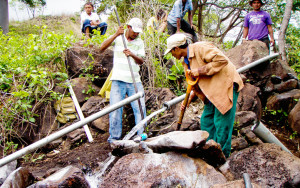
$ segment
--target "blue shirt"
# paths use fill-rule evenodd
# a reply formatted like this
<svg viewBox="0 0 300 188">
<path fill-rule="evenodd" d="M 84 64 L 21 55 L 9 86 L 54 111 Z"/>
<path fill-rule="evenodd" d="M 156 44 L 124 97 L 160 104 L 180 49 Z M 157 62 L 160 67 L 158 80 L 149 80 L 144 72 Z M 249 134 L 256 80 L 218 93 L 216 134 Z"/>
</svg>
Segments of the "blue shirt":
<svg viewBox="0 0 300 188">
<path fill-rule="evenodd" d="M 189 49 L 187 46 L 187 57 L 184 57 L 184 62 L 188 65 L 188 69 L 190 69 L 190 64 L 188 58 L 189 60 Z"/>
<path fill-rule="evenodd" d="M 188 10 L 192 11 L 193 9 L 192 1 L 191 0 L 187 0 L 183 11 L 183 7 L 182 0 L 177 0 L 174 4 L 172 9 L 169 14 L 168 17 L 167 21 L 172 25 L 175 27 L 177 27 L 177 18 L 181 18 L 182 19 L 185 15 Z"/>
</svg>

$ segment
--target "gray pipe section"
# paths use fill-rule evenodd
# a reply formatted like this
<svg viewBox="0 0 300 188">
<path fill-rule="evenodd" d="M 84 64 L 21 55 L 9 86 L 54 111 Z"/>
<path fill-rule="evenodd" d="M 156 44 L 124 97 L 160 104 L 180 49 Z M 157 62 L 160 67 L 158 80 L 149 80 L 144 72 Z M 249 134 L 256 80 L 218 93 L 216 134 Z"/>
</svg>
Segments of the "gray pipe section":
<svg viewBox="0 0 300 188">
<path fill-rule="evenodd" d="M 247 173 L 243 173 L 243 177 L 245 184 L 245 188 L 252 188 L 252 186 L 249 174 Z"/>
<path fill-rule="evenodd" d="M 267 143 L 274 143 L 278 145 L 285 151 L 293 155 L 277 138 L 261 123 L 263 122 L 259 122 L 259 124 L 252 126 L 251 129 L 255 134 L 257 136 L 264 142 Z"/>
<path fill-rule="evenodd" d="M 127 104 L 144 96 L 144 92 L 140 92 L 138 93 L 133 95 L 119 102 L 92 115 L 80 121 L 65 128 L 46 137 L 22 149 L 12 154 L 5 157 L 0 160 L 0 167 L 12 161 L 17 159 L 22 156 L 35 150 L 71 132 L 83 126 L 88 123 L 101 117 Z"/>
<path fill-rule="evenodd" d="M 147 121 L 152 120 L 150 119 L 160 113 L 165 112 L 163 111 L 167 110 L 167 107 L 165 107 L 161 108 L 161 109 L 154 112 L 142 120 L 136 125 L 132 128 L 130 132 L 122 139 L 124 140 L 128 140 L 133 136 L 134 136 L 135 133 L 147 123 Z"/>
<path fill-rule="evenodd" d="M 245 67 L 242 67 L 237 70 L 239 74 L 240 73 L 243 72 L 258 65 L 259 64 L 260 64 L 268 60 L 270 60 L 277 57 L 278 55 L 279 57 L 279 53 L 275 53 L 275 54 L 270 55 L 260 59 L 249 64 L 244 66 Z"/>
</svg>

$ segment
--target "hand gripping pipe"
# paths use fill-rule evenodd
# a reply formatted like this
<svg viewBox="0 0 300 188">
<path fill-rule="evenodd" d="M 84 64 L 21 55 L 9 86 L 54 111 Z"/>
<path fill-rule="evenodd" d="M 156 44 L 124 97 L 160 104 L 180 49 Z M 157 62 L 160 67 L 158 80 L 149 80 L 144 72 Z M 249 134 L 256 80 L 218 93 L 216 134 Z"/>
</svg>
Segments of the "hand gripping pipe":
<svg viewBox="0 0 300 188">
<path fill-rule="evenodd" d="M 144 92 L 139 92 L 121 101 L 90 116 L 61 130 L 50 135 L 16 152 L 1 159 L 0 160 L 0 167 L 26 154 L 36 150 L 37 149 L 55 140 L 83 126 L 88 123 L 101 117 L 127 104 L 144 96 Z"/>
</svg>

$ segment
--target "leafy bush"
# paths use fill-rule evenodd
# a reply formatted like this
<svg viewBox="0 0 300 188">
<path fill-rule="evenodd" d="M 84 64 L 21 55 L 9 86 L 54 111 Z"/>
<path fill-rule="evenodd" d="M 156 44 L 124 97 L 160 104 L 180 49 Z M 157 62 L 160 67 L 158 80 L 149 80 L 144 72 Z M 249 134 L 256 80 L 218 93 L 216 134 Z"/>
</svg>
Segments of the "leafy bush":
<svg viewBox="0 0 300 188">
<path fill-rule="evenodd" d="M 300 41 L 300 28 L 297 28 L 290 24 L 287 30 L 286 39 L 288 54 L 289 60 L 289 64 L 294 70 L 298 75 L 299 80 L 300 78 L 300 45 L 299 47 Z"/>
<path fill-rule="evenodd" d="M 0 73 L 1 71 L 0 82 L 1 101 L 0 105 L 2 112 L 0 115 L 0 127 L 1 137 L 0 144 L 5 150 L 4 156 L 9 150 L 16 146 L 11 141 L 19 137 L 16 131 L 18 126 L 22 126 L 26 125 L 29 129 L 32 126 L 38 126 L 35 124 L 37 115 L 35 114 L 37 109 L 41 104 L 49 102 L 60 97 L 60 95 L 54 92 L 53 89 L 55 84 L 54 80 L 66 80 L 67 76 L 64 65 L 64 51 L 74 42 L 74 38 L 72 34 L 67 35 L 63 34 L 60 35 L 53 32 L 48 32 L 45 26 L 39 29 L 43 32 L 41 35 L 30 34 L 26 37 L 20 35 L 13 32 L 11 32 L 5 35 L 0 31 Z"/>
</svg>

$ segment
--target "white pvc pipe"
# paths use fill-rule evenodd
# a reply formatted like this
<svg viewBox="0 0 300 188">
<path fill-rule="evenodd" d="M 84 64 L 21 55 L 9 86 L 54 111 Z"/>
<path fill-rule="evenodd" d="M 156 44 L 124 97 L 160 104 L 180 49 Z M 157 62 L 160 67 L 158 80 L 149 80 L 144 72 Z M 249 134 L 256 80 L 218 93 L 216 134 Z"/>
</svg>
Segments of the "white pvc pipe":
<svg viewBox="0 0 300 188">
<path fill-rule="evenodd" d="M 277 138 L 261 123 L 263 122 L 259 122 L 259 124 L 257 125 L 252 126 L 251 129 L 255 134 L 257 136 L 263 141 L 266 143 L 274 143 L 281 147 L 283 150 L 293 155 Z"/>
<path fill-rule="evenodd" d="M 90 116 L 80 121 L 65 128 L 46 137 L 16 152 L 1 159 L 0 160 L 0 167 L 12 161 L 17 159 L 22 156 L 43 146 L 77 129 L 92 121 L 97 119 L 127 104 L 144 96 L 144 92 L 140 92 L 138 93 L 133 95 L 121 101 Z"/>
<path fill-rule="evenodd" d="M 75 94 L 72 87 L 71 83 L 68 80 L 67 83 L 69 90 L 70 93 L 72 98 L 75 105 L 75 107 L 80 119 L 81 120 L 85 119 L 85 118 L 82 112 L 79 104 Z M 93 138 L 89 129 L 87 125 L 87 124 L 83 126 L 86 134 L 89 141 L 89 142 L 93 142 Z"/>
</svg>

